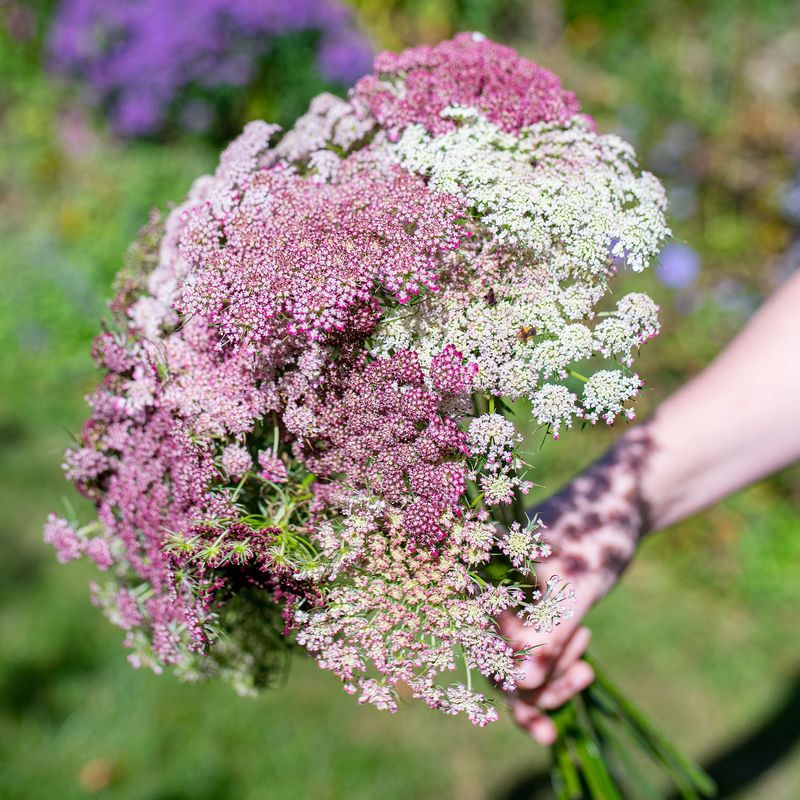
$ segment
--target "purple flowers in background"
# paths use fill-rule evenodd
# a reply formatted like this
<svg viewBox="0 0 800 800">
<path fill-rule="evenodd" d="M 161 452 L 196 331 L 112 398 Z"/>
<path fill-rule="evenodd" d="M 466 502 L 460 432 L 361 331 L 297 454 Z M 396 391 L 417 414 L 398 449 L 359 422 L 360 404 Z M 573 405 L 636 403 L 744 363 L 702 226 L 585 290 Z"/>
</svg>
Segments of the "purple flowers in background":
<svg viewBox="0 0 800 800">
<path fill-rule="evenodd" d="M 688 288 L 695 282 L 700 270 L 700 257 L 694 249 L 687 245 L 679 243 L 671 243 L 664 248 L 661 254 L 659 262 L 656 268 L 656 276 L 663 285 L 676 290 Z"/>
<path fill-rule="evenodd" d="M 56 15 L 49 42 L 54 69 L 84 79 L 91 88 L 94 101 L 109 104 L 114 129 L 121 135 L 135 136 L 155 133 L 164 125 L 172 108 L 181 100 L 181 92 L 190 87 L 208 91 L 228 87 L 243 87 L 255 79 L 259 60 L 268 52 L 273 38 L 281 34 L 311 30 L 319 32 L 321 37 L 317 59 L 318 68 L 325 79 L 349 84 L 371 68 L 371 50 L 364 36 L 355 28 L 348 10 L 333 0 L 113 0 L 62 0 Z M 194 107 L 193 121 L 204 118 Z"/>
<path fill-rule="evenodd" d="M 323 75 L 330 80 L 349 84 L 369 71 L 372 65 L 372 53 L 362 34 L 353 28 L 342 25 L 336 33 L 323 37 L 317 59 L 318 66 Z"/>
</svg>

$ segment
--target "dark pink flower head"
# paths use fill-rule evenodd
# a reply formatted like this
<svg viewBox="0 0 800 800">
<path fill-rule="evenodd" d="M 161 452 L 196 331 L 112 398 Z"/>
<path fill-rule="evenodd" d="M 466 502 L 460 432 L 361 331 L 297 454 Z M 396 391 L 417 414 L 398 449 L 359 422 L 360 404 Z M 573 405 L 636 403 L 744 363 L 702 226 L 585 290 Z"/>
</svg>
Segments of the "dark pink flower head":
<svg viewBox="0 0 800 800">
<path fill-rule="evenodd" d="M 453 419 L 444 414 L 442 395 L 428 388 L 416 352 L 400 351 L 396 355 L 343 369 L 340 386 L 329 394 L 306 398 L 307 407 L 314 417 L 316 439 L 306 453 L 298 453 L 309 469 L 322 478 L 342 481 L 345 485 L 367 489 L 402 511 L 410 548 L 433 547 L 448 535 L 441 519 L 446 513 L 458 513 L 458 505 L 466 486 L 465 456 L 468 452 L 465 435 Z"/>
<path fill-rule="evenodd" d="M 467 106 L 475 108 L 504 130 L 512 133 L 537 122 L 565 123 L 579 112 L 579 104 L 574 94 L 563 89 L 559 80 L 553 73 L 520 56 L 511 48 L 491 42 L 475 34 L 464 33 L 435 46 L 421 46 L 398 53 L 386 52 L 377 55 L 374 64 L 375 73 L 358 80 L 353 92 L 353 100 L 366 102 L 373 116 L 394 137 L 411 124 L 418 123 L 434 134 L 444 133 L 456 126 L 452 120 L 442 118 L 439 113 L 449 106 Z M 402 81 L 401 91 L 394 84 L 393 79 Z"/>
<path fill-rule="evenodd" d="M 285 483 L 288 477 L 287 468 L 283 461 L 268 450 L 259 452 L 258 456 L 259 464 L 261 468 L 261 476 L 266 480 L 275 483 Z"/>
<path fill-rule="evenodd" d="M 478 371 L 478 365 L 472 362 L 465 364 L 463 354 L 449 343 L 439 354 L 432 359 L 430 371 L 431 379 L 435 388 L 441 393 L 450 395 L 471 394 L 473 383 Z"/>
<path fill-rule="evenodd" d="M 465 229 L 457 223 L 465 209 L 454 197 L 429 191 L 422 180 L 393 165 L 383 170 L 368 157 L 358 154 L 343 161 L 335 183 L 317 183 L 280 170 L 262 170 L 241 183 L 222 211 L 213 199 L 189 212 L 181 248 L 193 271 L 180 303 L 182 314 L 204 314 L 219 324 L 220 333 L 235 343 L 246 338 L 259 343 L 291 334 L 304 334 L 311 340 L 323 340 L 331 334 L 363 329 L 377 320 L 373 294 L 382 289 L 404 302 L 424 288 L 436 291 L 442 255 L 458 247 Z"/>
</svg>

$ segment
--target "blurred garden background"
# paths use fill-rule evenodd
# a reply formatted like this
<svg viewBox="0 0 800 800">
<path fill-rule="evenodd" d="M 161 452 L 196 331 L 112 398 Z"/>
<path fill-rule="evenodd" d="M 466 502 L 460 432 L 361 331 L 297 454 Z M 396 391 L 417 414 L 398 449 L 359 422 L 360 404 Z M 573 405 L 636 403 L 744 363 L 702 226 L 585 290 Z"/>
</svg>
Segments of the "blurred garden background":
<svg viewBox="0 0 800 800">
<path fill-rule="evenodd" d="M 640 365 L 650 387 L 640 405 L 641 415 L 710 360 L 766 296 L 800 265 L 800 9 L 794 0 L 652 0 L 354 0 L 347 7 L 309 0 L 228 2 L 227 51 L 207 48 L 217 2 L 142 1 L 138 15 L 119 10 L 137 3 L 35 0 L 0 0 L 0 596 L 0 799 L 103 797 L 139 800 L 427 799 L 506 800 L 549 796 L 542 774 L 546 754 L 505 719 L 485 731 L 412 705 L 393 717 L 356 704 L 330 675 L 297 657 L 284 687 L 255 700 L 239 699 L 226 684 L 188 685 L 128 667 L 119 634 L 88 603 L 89 564 L 60 567 L 40 536 L 46 512 L 79 502 L 60 472 L 61 453 L 85 416 L 83 397 L 95 379 L 89 348 L 128 244 L 153 209 L 181 199 L 194 177 L 213 169 L 221 145 L 250 118 L 291 122 L 323 88 L 341 92 L 369 63 L 369 52 L 440 40 L 460 30 L 481 30 L 557 72 L 604 131 L 617 131 L 634 143 L 644 164 L 668 184 L 674 238 L 654 270 L 636 282 L 663 306 L 663 334 L 644 351 Z M 800 471 L 796 466 L 648 542 L 621 587 L 592 614 L 595 656 L 668 734 L 713 773 L 724 797 L 795 800 L 800 794 Z M 589 462 L 620 432 L 599 429 L 565 435 L 535 456 L 540 499 Z M 107 57 L 97 62 L 81 43 L 81 26 L 89 26 Z M 130 29 L 141 39 L 119 52 Z M 219 77 L 209 83 L 197 63 Z"/>
</svg>

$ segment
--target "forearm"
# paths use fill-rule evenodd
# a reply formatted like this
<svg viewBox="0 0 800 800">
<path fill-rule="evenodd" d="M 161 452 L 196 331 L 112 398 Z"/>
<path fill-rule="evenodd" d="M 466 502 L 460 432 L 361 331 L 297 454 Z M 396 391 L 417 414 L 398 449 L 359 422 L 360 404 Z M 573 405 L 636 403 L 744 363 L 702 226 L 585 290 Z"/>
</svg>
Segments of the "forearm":
<svg viewBox="0 0 800 800">
<path fill-rule="evenodd" d="M 800 275 L 796 275 L 760 309 L 748 325 L 726 348 L 713 363 L 662 404 L 650 420 L 623 438 L 618 447 L 624 450 L 633 440 L 642 455 L 638 478 L 638 493 L 646 529 L 658 530 L 691 515 L 744 486 L 775 471 L 800 458 Z"/>
</svg>

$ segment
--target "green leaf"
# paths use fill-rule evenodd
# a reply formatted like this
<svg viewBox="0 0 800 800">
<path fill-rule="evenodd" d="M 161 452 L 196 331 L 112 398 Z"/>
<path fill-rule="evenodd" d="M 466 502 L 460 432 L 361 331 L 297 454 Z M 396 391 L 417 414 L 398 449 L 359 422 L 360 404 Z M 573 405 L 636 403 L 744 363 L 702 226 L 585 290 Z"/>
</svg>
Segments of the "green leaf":
<svg viewBox="0 0 800 800">
<path fill-rule="evenodd" d="M 593 800 L 623 800 L 620 792 L 608 769 L 606 761 L 597 745 L 585 729 L 581 726 L 576 726 L 576 733 L 573 746 L 580 765 L 582 775 L 588 787 Z"/>
</svg>

